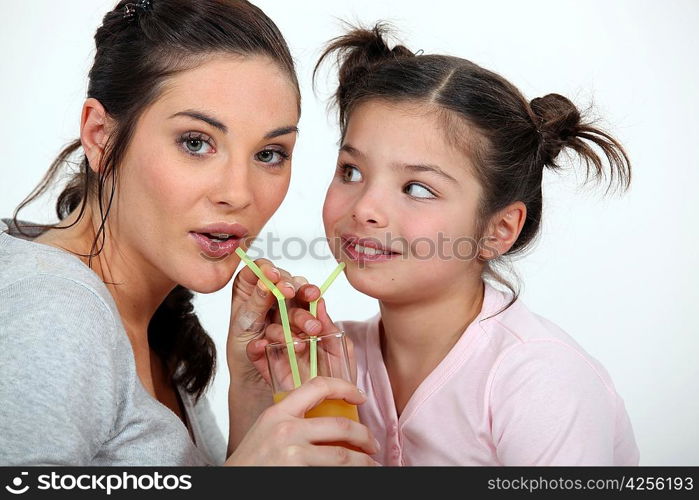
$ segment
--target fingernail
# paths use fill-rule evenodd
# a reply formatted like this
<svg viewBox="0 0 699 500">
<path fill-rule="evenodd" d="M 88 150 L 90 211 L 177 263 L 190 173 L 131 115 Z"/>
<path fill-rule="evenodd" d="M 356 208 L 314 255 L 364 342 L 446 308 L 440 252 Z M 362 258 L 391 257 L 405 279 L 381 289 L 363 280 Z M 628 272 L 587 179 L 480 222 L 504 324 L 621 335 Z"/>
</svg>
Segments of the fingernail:
<svg viewBox="0 0 699 500">
<path fill-rule="evenodd" d="M 358 387 L 357 386 L 357 390 L 361 395 L 366 397 L 366 392 L 360 388 Z"/>
<path fill-rule="evenodd" d="M 276 276 L 278 279 L 281 276 L 280 271 L 276 268 L 272 268 L 271 270 Z"/>
<path fill-rule="evenodd" d="M 307 320 L 304 326 L 305 326 L 305 330 L 309 333 L 316 333 L 320 331 L 322 327 L 321 323 L 319 321 L 315 320 Z"/>
<path fill-rule="evenodd" d="M 282 285 L 290 288 L 295 291 L 296 290 L 294 286 L 291 282 L 286 281 L 282 283 Z"/>
</svg>

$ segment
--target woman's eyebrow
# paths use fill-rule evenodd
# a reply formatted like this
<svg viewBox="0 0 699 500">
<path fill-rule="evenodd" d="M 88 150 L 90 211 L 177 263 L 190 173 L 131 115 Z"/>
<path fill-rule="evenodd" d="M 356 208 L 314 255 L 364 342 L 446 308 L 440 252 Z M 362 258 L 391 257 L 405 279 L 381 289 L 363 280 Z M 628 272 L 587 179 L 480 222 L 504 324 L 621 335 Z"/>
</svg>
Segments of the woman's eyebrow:
<svg viewBox="0 0 699 500">
<path fill-rule="evenodd" d="M 298 133 L 299 131 L 298 127 L 294 126 L 284 126 L 286 127 L 281 127 L 273 130 L 265 135 L 265 139 L 271 139 L 291 133 Z"/>
<path fill-rule="evenodd" d="M 228 132 L 228 127 L 217 119 L 203 112 L 194 110 L 185 110 L 174 114 L 169 118 L 176 118 L 174 117 L 184 116 L 199 120 L 204 122 L 221 131 L 225 134 Z M 283 126 L 285 127 L 280 127 L 271 131 L 265 135 L 265 139 L 271 139 L 291 133 L 298 133 L 299 131 L 298 127 L 294 126 Z"/>
<path fill-rule="evenodd" d="M 223 123 L 216 119 L 203 112 L 198 111 L 194 110 L 187 110 L 174 113 L 169 119 L 181 116 L 186 116 L 198 120 L 202 121 L 223 132 L 224 134 L 228 132 L 228 128 Z"/>
</svg>

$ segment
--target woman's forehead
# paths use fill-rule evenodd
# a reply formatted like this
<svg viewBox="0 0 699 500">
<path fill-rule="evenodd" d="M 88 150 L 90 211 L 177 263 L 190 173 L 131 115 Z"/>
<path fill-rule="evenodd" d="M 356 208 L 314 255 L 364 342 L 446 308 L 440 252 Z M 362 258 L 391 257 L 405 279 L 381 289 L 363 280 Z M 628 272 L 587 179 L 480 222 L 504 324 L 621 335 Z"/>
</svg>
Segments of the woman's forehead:
<svg viewBox="0 0 699 500">
<path fill-rule="evenodd" d="M 199 109 L 213 111 L 221 117 L 232 119 L 244 112 L 257 111 L 251 115 L 264 119 L 280 117 L 283 121 L 298 121 L 298 94 L 291 78 L 271 59 L 263 56 L 218 56 L 210 59 L 190 69 L 182 71 L 174 75 L 165 83 L 162 93 L 153 105 L 155 109 L 166 113 L 170 111 L 176 112 L 186 109 Z"/>
</svg>

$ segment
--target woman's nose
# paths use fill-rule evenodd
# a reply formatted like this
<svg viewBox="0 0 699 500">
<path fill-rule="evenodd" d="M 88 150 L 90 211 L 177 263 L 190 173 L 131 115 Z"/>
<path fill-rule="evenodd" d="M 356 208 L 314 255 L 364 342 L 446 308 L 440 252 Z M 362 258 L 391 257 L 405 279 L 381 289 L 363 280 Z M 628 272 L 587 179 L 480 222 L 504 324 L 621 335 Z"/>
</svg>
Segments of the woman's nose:
<svg viewBox="0 0 699 500">
<path fill-rule="evenodd" d="M 253 199 L 252 180 L 247 163 L 242 161 L 237 161 L 226 165 L 222 173 L 216 180 L 210 196 L 211 201 L 218 206 L 235 210 L 241 210 L 252 204 Z"/>
</svg>

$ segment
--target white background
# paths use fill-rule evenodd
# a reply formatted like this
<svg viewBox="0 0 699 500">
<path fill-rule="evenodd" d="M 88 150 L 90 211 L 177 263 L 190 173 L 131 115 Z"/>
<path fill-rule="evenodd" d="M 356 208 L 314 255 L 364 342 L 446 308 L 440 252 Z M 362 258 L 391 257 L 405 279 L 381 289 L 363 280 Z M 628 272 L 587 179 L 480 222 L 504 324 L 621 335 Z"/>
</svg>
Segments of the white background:
<svg viewBox="0 0 699 500">
<path fill-rule="evenodd" d="M 371 23 L 379 19 L 392 20 L 409 48 L 464 57 L 506 76 L 531 99 L 553 91 L 569 96 L 581 107 L 593 102 L 603 124 L 624 142 L 632 159 L 634 177 L 631 191 L 621 198 L 604 199 L 600 190 L 580 189 L 580 170 L 545 177 L 543 234 L 533 252 L 515 264 L 525 285 L 522 298 L 532 310 L 558 323 L 606 366 L 625 402 L 636 432 L 643 465 L 699 464 L 697 333 L 693 318 L 699 303 L 697 253 L 699 126 L 699 1 L 674 1 L 466 1 L 462 2 L 405 0 L 303 1 L 262 0 L 255 2 L 279 24 L 297 61 L 303 96 L 301 133 L 296 150 L 292 185 L 287 199 L 265 229 L 280 238 L 301 237 L 307 241 L 323 236 L 320 214 L 324 193 L 333 172 L 337 146 L 337 127 L 324 109 L 329 87 L 322 78 L 319 98 L 310 90 L 310 73 L 323 42 L 341 33 L 339 19 Z M 0 92 L 2 162 L 0 166 L 0 215 L 6 218 L 34 186 L 63 144 L 78 136 L 79 115 L 93 52 L 92 37 L 104 13 L 116 3 L 110 0 L 0 0 L 0 47 L 4 48 Z M 230 286 L 216 293 L 196 298 L 201 319 L 223 355 L 230 307 Z M 379 309 L 374 300 L 359 295 L 341 278 L 327 296 L 335 319 L 364 319 Z M 332 260 L 304 259 L 277 263 L 318 283 L 335 267 Z M 227 373 L 223 356 L 211 394 L 220 427 L 227 433 Z M 23 212 L 29 220 L 48 220 L 53 199 Z"/>
</svg>

